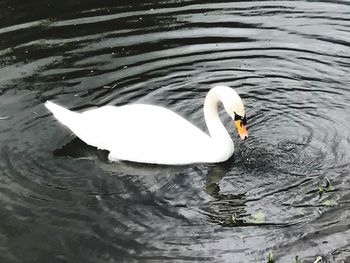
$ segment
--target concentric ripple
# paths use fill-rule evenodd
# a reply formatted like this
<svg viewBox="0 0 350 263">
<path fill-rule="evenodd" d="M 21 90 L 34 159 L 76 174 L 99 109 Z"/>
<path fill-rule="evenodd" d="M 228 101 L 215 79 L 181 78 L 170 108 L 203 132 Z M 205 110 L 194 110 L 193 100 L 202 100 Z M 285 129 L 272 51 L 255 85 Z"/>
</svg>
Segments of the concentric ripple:
<svg viewBox="0 0 350 263">
<path fill-rule="evenodd" d="M 345 1 L 245 1 L 241 2 L 179 1 L 152 1 L 140 3 L 89 0 L 85 1 L 16 1 L 2 0 L 0 4 L 0 193 L 1 210 L 0 239 L 1 262 L 266 262 L 267 253 L 272 251 L 277 262 L 293 262 L 297 255 L 305 262 L 314 262 L 317 256 L 322 256 L 324 262 L 350 262 L 349 242 L 350 104 L 349 78 L 350 74 L 350 4 Z M 222 112 L 222 117 L 235 143 L 235 155 L 224 164 L 175 167 L 136 164 L 127 162 L 109 163 L 105 153 L 85 144 L 58 123 L 42 105 L 45 100 L 54 100 L 72 109 L 82 110 L 97 106 L 140 102 L 161 105 L 176 111 L 206 131 L 202 112 L 203 100 L 210 86 L 224 84 L 235 88 L 245 101 L 250 138 L 240 142 L 229 118 Z"/>
</svg>

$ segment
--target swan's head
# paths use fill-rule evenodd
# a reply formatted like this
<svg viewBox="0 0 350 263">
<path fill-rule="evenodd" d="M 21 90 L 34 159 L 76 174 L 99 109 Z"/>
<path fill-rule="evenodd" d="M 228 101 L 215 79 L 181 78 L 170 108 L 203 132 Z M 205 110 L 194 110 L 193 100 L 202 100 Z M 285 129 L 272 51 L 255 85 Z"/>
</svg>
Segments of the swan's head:
<svg viewBox="0 0 350 263">
<path fill-rule="evenodd" d="M 224 107 L 227 113 L 231 116 L 234 121 L 237 131 L 239 135 L 242 140 L 246 139 L 248 136 L 248 132 L 246 127 L 247 123 L 245 111 L 243 102 L 241 98 L 237 93 L 236 91 L 229 87 L 223 86 L 221 86 L 221 99 Z"/>
</svg>

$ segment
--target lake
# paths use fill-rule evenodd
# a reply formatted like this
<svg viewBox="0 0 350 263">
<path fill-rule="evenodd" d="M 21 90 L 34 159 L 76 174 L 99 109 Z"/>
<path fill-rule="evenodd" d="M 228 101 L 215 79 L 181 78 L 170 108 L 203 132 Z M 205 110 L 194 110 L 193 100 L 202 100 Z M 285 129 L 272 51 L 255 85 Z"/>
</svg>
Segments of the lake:
<svg viewBox="0 0 350 263">
<path fill-rule="evenodd" d="M 76 1 L 40 0 L 34 1 L 0 0 L 0 262 L 266 262 L 271 252 L 276 262 L 296 262 L 296 255 L 305 263 L 314 263 L 319 256 L 325 262 L 350 262 L 350 1 L 217 1 L 175 0 L 132 2 L 127 1 L 95 0 Z M 130 103 L 146 103 L 164 106 L 180 114 L 205 131 L 206 127 L 203 116 L 203 101 L 210 87 L 220 84 L 232 86 L 245 101 L 249 133 L 248 140 L 240 140 L 227 113 L 220 114 L 235 144 L 235 152 L 228 161 L 218 164 L 197 164 L 181 166 L 148 165 L 129 162 L 110 163 L 107 159 L 107 153 L 86 145 L 55 119 L 44 106 L 44 101 L 51 100 L 74 110 L 84 110 L 105 105 L 122 105 Z"/>
</svg>

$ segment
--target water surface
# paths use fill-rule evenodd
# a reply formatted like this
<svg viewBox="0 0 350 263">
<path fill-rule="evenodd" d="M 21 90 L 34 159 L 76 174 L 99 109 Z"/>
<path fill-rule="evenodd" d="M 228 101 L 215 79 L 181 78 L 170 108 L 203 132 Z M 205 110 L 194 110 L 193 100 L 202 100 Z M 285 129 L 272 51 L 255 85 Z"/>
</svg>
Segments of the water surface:
<svg viewBox="0 0 350 263">
<path fill-rule="evenodd" d="M 171 1 L 132 3 L 125 1 L 26 1 L 0 0 L 0 23 L 0 257 L 2 262 L 265 262 L 268 253 L 272 252 L 277 262 L 292 262 L 297 254 L 304 262 L 313 262 L 317 256 L 322 256 L 325 262 L 350 262 L 350 165 L 350 78 L 350 6 L 348 1 L 249 1 L 245 2 Z M 245 101 L 250 135 L 248 140 L 240 141 L 227 115 L 221 115 L 237 147 L 233 157 L 223 164 L 209 165 L 204 164 L 172 167 L 129 163 L 108 163 L 106 154 L 82 143 L 56 121 L 43 105 L 46 100 L 53 100 L 72 109 L 81 110 L 104 105 L 120 105 L 139 102 L 161 105 L 179 113 L 206 131 L 202 110 L 203 100 L 210 86 L 224 84 L 235 88 Z M 324 188 L 323 195 L 319 194 L 320 185 Z"/>
</svg>

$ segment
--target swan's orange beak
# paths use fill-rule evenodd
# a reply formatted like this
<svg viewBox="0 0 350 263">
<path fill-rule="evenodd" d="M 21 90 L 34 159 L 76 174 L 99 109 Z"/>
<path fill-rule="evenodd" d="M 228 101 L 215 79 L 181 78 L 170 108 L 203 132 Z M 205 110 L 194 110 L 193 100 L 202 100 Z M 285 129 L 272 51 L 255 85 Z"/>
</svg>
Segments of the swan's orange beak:
<svg viewBox="0 0 350 263">
<path fill-rule="evenodd" d="M 237 129 L 239 135 L 242 140 L 247 139 L 248 135 L 248 132 L 246 126 L 244 125 L 242 120 L 235 120 L 235 125 Z"/>
</svg>

